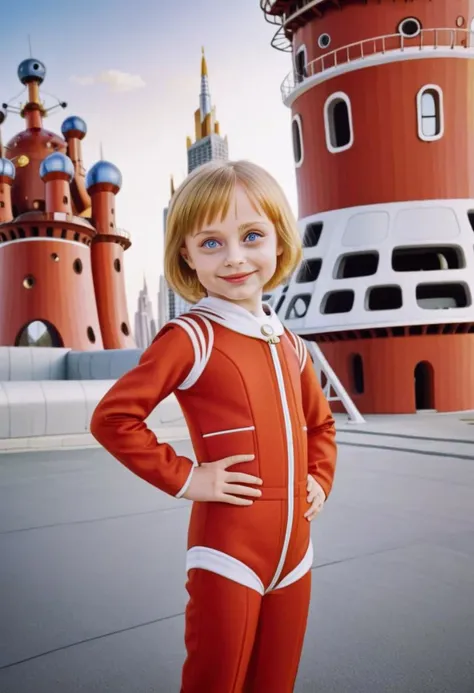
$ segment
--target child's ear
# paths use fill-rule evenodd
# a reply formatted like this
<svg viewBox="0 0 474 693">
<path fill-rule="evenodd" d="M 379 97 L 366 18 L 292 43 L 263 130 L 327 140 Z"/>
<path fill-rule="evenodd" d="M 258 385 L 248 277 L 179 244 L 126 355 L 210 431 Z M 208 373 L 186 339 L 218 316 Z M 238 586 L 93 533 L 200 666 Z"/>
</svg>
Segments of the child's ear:
<svg viewBox="0 0 474 693">
<path fill-rule="evenodd" d="M 186 248 L 187 247 L 184 247 L 180 249 L 180 253 L 185 262 L 187 263 L 190 268 L 194 270 L 195 268 L 193 263 Z"/>
</svg>

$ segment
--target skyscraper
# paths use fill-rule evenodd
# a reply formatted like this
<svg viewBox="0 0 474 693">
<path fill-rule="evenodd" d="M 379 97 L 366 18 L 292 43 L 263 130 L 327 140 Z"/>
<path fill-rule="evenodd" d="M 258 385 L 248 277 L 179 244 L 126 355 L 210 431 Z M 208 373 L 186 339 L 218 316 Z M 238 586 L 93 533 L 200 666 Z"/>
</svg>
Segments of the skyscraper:
<svg viewBox="0 0 474 693">
<path fill-rule="evenodd" d="M 157 332 L 157 326 L 153 314 L 152 304 L 149 297 L 146 279 L 144 277 L 144 282 L 143 287 L 140 291 L 137 303 L 137 310 L 135 314 L 135 340 L 138 348 L 145 349 L 150 345 Z"/>
<path fill-rule="evenodd" d="M 213 160 L 228 160 L 228 146 L 227 137 L 221 137 L 219 123 L 215 117 L 215 108 L 212 104 L 209 86 L 208 70 L 203 47 L 201 63 L 201 89 L 199 97 L 199 108 L 194 112 L 195 130 L 195 142 L 193 143 L 191 138 L 187 137 L 187 148 L 188 174 L 201 165 Z M 185 312 L 189 309 L 189 304 L 168 287 L 168 319 L 172 319 Z M 164 228 L 166 228 L 166 220 L 168 208 L 164 208 Z M 171 196 L 174 192 L 172 183 Z"/>
</svg>

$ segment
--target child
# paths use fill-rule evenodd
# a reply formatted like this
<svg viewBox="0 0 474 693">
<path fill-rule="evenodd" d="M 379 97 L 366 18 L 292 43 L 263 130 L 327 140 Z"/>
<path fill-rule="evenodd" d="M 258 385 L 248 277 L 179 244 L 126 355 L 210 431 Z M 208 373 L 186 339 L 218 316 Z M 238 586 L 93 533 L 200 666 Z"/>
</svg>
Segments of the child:
<svg viewBox="0 0 474 693">
<path fill-rule="evenodd" d="M 292 693 L 307 623 L 313 554 L 308 521 L 316 517 L 332 487 L 336 461 L 335 424 L 302 339 L 285 329 L 273 310 L 262 302 L 262 293 L 279 285 L 292 273 L 303 255 L 294 217 L 280 187 L 267 172 L 248 162 L 219 161 L 206 164 L 193 171 L 176 191 L 168 212 L 165 248 L 165 275 L 170 286 L 194 306 L 188 313 L 168 322 L 142 356 L 139 365 L 119 379 L 97 406 L 91 422 L 91 432 L 106 449 L 135 474 L 172 496 L 193 500 L 188 537 L 187 564 L 186 657 L 180 693 Z M 197 463 L 176 454 L 170 445 L 159 442 L 143 421 L 161 401 L 174 391 L 188 426 Z"/>
</svg>

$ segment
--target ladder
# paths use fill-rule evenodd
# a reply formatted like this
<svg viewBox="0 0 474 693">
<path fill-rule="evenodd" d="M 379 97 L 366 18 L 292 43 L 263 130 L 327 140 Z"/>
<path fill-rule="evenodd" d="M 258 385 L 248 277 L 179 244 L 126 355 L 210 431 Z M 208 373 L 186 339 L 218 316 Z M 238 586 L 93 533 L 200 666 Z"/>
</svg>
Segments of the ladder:
<svg viewBox="0 0 474 693">
<path fill-rule="evenodd" d="M 324 394 L 328 402 L 332 402 L 337 401 L 341 402 L 345 409 L 349 419 L 348 423 L 359 424 L 364 424 L 366 422 L 324 355 L 318 344 L 313 341 L 308 340 L 304 340 L 313 359 L 313 363 L 320 382 L 323 373 L 326 378 L 326 382 L 323 387 Z M 299 336 L 304 339 L 302 335 Z"/>
</svg>

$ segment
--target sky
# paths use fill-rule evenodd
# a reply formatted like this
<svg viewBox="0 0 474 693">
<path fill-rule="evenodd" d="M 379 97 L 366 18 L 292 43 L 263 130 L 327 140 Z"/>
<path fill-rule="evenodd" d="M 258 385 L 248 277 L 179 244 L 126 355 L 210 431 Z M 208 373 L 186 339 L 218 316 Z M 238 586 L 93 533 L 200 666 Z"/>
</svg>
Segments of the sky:
<svg viewBox="0 0 474 693">
<path fill-rule="evenodd" d="M 29 36 L 33 56 L 46 64 L 47 74 L 41 89 L 47 105 L 54 103 L 54 97 L 68 103 L 66 110 L 59 109 L 44 121 L 44 127 L 60 134 L 62 120 L 72 114 L 85 119 L 89 131 L 83 142 L 83 156 L 86 170 L 99 159 L 102 144 L 104 158 L 119 166 L 124 184 L 116 199 L 117 224 L 131 232 L 132 246 L 125 254 L 125 277 L 130 321 L 132 325 L 138 295 L 145 275 L 156 316 L 158 283 L 163 263 L 163 208 L 168 205 L 171 173 L 178 185 L 187 174 L 186 136 L 194 136 L 194 111 L 199 106 L 201 46 L 205 48 L 212 100 L 223 135 L 228 135 L 230 159 L 248 159 L 266 168 L 281 184 L 297 214 L 295 173 L 291 146 L 290 111 L 281 101 L 280 84 L 291 68 L 290 55 L 272 48 L 270 43 L 276 27 L 266 22 L 258 0 L 180 0 L 83 0 L 79 3 L 57 0 L 10 2 L 2 15 L 0 103 L 9 101 L 23 90 L 16 73 L 19 63 L 30 55 Z M 10 113 L 1 130 L 4 142 L 24 127 L 24 120 Z"/>
</svg>

